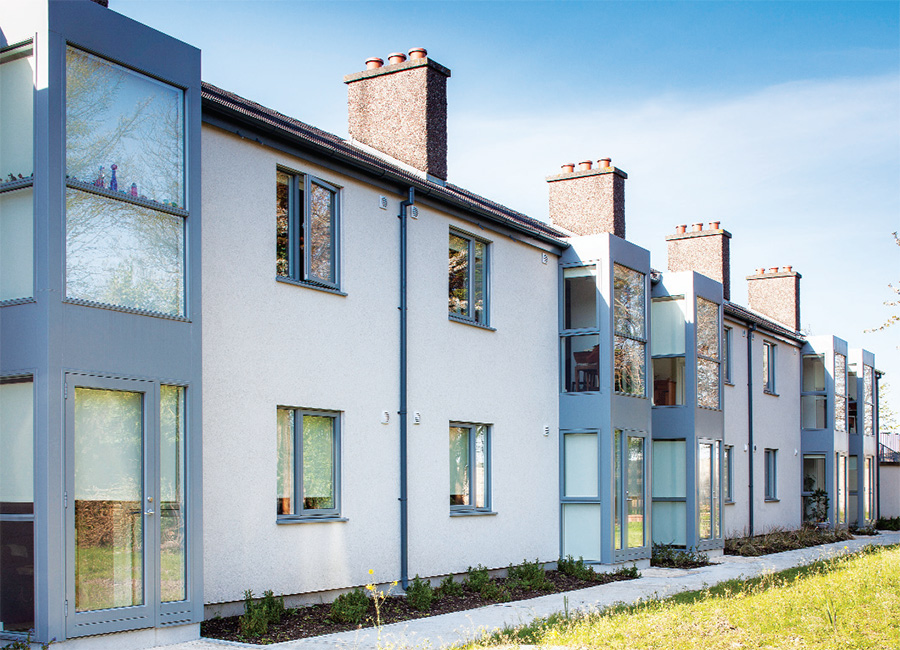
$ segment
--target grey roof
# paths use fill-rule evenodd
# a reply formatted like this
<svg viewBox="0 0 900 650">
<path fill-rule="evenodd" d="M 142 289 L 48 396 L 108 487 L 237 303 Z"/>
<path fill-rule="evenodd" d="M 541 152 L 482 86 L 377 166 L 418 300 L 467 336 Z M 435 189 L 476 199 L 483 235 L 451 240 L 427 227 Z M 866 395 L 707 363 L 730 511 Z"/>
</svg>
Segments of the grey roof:
<svg viewBox="0 0 900 650">
<path fill-rule="evenodd" d="M 497 222 L 551 244 L 564 248 L 569 246 L 564 240 L 566 234 L 543 222 L 511 209 L 450 183 L 443 184 L 421 177 L 368 152 L 337 136 L 205 82 L 203 82 L 201 92 L 204 112 L 217 112 L 251 125 L 261 126 L 322 155 L 338 159 L 345 163 L 377 176 L 388 177 L 397 182 L 415 187 L 419 193 Z"/>
<path fill-rule="evenodd" d="M 769 318 L 764 315 L 738 304 L 725 300 L 723 306 L 725 314 L 732 317 L 749 323 L 753 323 L 762 328 L 770 332 L 790 339 L 800 344 L 806 342 L 806 337 L 800 332 L 796 332 Z"/>
</svg>

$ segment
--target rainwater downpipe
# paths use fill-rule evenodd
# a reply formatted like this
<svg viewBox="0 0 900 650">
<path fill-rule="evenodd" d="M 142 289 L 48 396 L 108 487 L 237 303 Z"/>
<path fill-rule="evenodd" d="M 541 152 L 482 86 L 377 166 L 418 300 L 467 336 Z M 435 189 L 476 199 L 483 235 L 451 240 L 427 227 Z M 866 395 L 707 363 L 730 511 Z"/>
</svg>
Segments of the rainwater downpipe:
<svg viewBox="0 0 900 650">
<path fill-rule="evenodd" d="M 400 475 L 400 579 L 402 588 L 406 590 L 408 586 L 408 496 L 407 483 L 407 377 L 408 373 L 407 350 L 407 238 L 408 209 L 415 203 L 415 190 L 410 186 L 407 200 L 400 202 L 400 212 L 398 216 L 400 221 L 400 358 L 399 403 Z"/>
<path fill-rule="evenodd" d="M 754 439 L 754 431 L 753 426 L 754 422 L 753 411 L 753 363 L 752 346 L 753 334 L 757 329 L 755 324 L 751 323 L 748 330 L 747 343 L 748 381 L 748 428 L 749 474 L 749 534 L 752 538 L 754 534 L 754 458 L 755 454 Z"/>
</svg>

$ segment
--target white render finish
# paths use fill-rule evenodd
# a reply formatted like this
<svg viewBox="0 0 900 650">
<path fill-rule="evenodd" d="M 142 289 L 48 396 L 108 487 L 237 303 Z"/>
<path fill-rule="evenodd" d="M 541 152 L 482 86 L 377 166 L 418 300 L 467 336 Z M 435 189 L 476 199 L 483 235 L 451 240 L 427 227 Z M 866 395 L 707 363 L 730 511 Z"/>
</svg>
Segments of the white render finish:
<svg viewBox="0 0 900 650">
<path fill-rule="evenodd" d="M 390 197 L 388 211 L 378 207 L 385 190 L 212 128 L 203 126 L 204 208 L 212 215 L 204 231 L 204 374 L 211 379 L 204 393 L 205 599 L 208 604 L 239 601 L 245 589 L 295 594 L 342 589 L 375 580 L 383 582 L 399 578 L 398 431 L 399 303 L 398 196 Z M 543 426 L 557 431 L 557 263 L 543 264 L 541 250 L 419 204 L 419 219 L 409 219 L 409 410 L 421 412 L 421 425 L 409 424 L 409 572 L 427 576 L 463 571 L 479 562 L 495 569 L 527 558 L 553 562 L 558 554 L 557 445 L 555 435 L 544 437 Z M 276 406 L 341 411 L 341 515 L 348 521 L 276 524 Z M 340 188 L 340 288 L 346 296 L 276 281 L 275 266 L 275 167 L 312 174 Z M 448 428 L 451 421 L 490 424 L 492 515 L 450 517 Z M 448 320 L 448 235 L 452 227 L 490 242 L 490 330 Z M 390 424 L 381 424 L 381 412 L 390 412 Z"/>
<path fill-rule="evenodd" d="M 753 381 L 754 450 L 748 448 L 748 374 L 747 337 L 750 332 L 746 323 L 726 316 L 725 327 L 732 328 L 731 369 L 732 384 L 724 384 L 725 431 L 723 444 L 733 446 L 732 466 L 734 493 L 733 502 L 724 504 L 724 530 L 726 538 L 746 534 L 750 528 L 749 483 L 749 459 L 752 454 L 754 466 L 754 535 L 777 527 L 791 529 L 799 527 L 801 520 L 801 472 L 802 464 L 800 430 L 800 380 L 801 364 L 798 344 L 759 329 L 752 333 Z M 763 341 L 776 345 L 776 394 L 766 393 L 762 371 Z M 766 501 L 765 496 L 765 450 L 777 449 L 777 501 Z"/>
</svg>

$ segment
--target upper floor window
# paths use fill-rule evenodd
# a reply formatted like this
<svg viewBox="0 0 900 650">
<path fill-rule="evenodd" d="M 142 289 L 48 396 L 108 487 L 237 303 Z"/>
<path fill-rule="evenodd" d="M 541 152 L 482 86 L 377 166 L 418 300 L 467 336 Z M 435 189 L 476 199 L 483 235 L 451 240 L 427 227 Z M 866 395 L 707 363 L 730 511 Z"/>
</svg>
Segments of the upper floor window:
<svg viewBox="0 0 900 650">
<path fill-rule="evenodd" d="M 823 429 L 826 425 L 826 407 L 827 403 L 825 377 L 824 355 L 807 354 L 802 357 L 802 366 L 801 426 L 805 429 Z"/>
<path fill-rule="evenodd" d="M 733 329 L 730 327 L 724 327 L 724 335 L 723 356 L 724 364 L 725 382 L 729 384 L 733 383 L 732 367 L 733 345 Z"/>
<path fill-rule="evenodd" d="M 599 391 L 599 333 L 597 304 L 597 269 L 595 265 L 575 267 L 567 267 L 563 269 L 563 318 L 561 338 L 563 360 L 563 391 L 570 392 Z"/>
<path fill-rule="evenodd" d="M 489 426 L 482 424 L 462 424 L 454 423 L 449 426 L 449 467 L 450 471 L 449 488 L 449 498 L 451 511 L 490 511 L 489 487 L 490 483 L 490 457 Z"/>
<path fill-rule="evenodd" d="M 697 405 L 705 408 L 718 409 L 720 404 L 719 385 L 719 342 L 720 334 L 719 305 L 711 301 L 698 297 L 696 308 L 697 366 Z"/>
<path fill-rule="evenodd" d="M 835 402 L 834 425 L 835 430 L 842 432 L 846 431 L 846 410 L 847 400 L 846 395 L 847 391 L 846 380 L 846 356 L 839 353 L 835 353 L 834 358 L 834 386 Z"/>
<path fill-rule="evenodd" d="M 0 302 L 33 297 L 33 171 L 34 167 L 33 152 L 34 133 L 33 126 L 34 60 L 32 44 L 0 50 Z"/>
<path fill-rule="evenodd" d="M 276 512 L 279 517 L 299 516 L 306 517 L 337 516 L 340 510 L 340 429 L 339 414 L 334 412 L 284 408 L 277 408 L 277 479 Z"/>
<path fill-rule="evenodd" d="M 762 374 L 764 385 L 764 391 L 775 394 L 776 390 L 776 380 L 775 375 L 776 363 L 776 347 L 774 343 L 763 341 L 763 370 Z"/>
<path fill-rule="evenodd" d="M 858 433 L 858 377 L 854 369 L 848 370 L 848 377 L 847 381 L 848 387 L 848 399 L 847 418 L 848 432 L 854 434 Z M 855 368 L 856 364 L 850 364 L 850 368 Z"/>
<path fill-rule="evenodd" d="M 451 231 L 449 235 L 449 315 L 454 318 L 488 326 L 488 243 L 456 231 Z"/>
<path fill-rule="evenodd" d="M 874 399 L 875 394 L 874 383 L 874 372 L 872 366 L 864 365 L 863 370 L 864 411 L 864 435 L 874 435 Z"/>
<path fill-rule="evenodd" d="M 278 170 L 276 176 L 276 274 L 281 277 L 337 289 L 339 284 L 338 263 L 338 235 L 339 193 L 337 188 L 315 177 Z"/>
<path fill-rule="evenodd" d="M 653 381 L 653 406 L 679 406 L 685 404 L 685 317 L 684 296 L 666 297 L 654 298 L 651 303 L 651 346 Z"/>
<path fill-rule="evenodd" d="M 66 297 L 177 316 L 185 316 L 185 219 L 188 215 L 185 188 L 184 91 L 70 46 L 66 51 Z"/>
<path fill-rule="evenodd" d="M 645 315 L 646 309 L 645 274 L 639 272 L 618 264 L 614 264 L 613 291 L 614 305 L 613 309 L 614 329 L 614 390 L 619 393 L 639 397 L 645 397 L 645 357 L 646 335 Z"/>
</svg>

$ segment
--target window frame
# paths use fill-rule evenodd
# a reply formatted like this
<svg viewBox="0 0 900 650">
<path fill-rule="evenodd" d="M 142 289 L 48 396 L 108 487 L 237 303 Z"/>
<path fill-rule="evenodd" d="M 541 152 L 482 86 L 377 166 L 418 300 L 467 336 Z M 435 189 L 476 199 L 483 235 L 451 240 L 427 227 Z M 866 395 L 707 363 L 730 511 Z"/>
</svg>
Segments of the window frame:
<svg viewBox="0 0 900 650">
<path fill-rule="evenodd" d="M 560 269 L 560 297 L 561 301 L 559 313 L 560 343 L 560 392 L 566 394 L 597 393 L 601 391 L 599 374 L 601 365 L 600 360 L 600 306 L 602 298 L 599 289 L 601 265 L 599 260 L 588 260 L 575 263 L 562 265 Z M 593 274 L 595 286 L 594 323 L 593 327 L 573 328 L 567 328 L 565 311 L 567 294 L 565 271 L 572 269 L 591 269 L 595 270 Z M 568 365 L 568 358 L 566 354 L 566 344 L 575 338 L 581 336 L 592 336 L 596 337 L 598 355 L 597 362 L 597 385 L 595 389 L 569 390 L 569 382 L 571 378 L 567 376 Z M 578 383 L 576 373 L 575 385 L 577 389 Z"/>
<path fill-rule="evenodd" d="M 801 429 L 809 431 L 819 431 L 829 428 L 828 395 L 828 389 L 826 361 L 826 355 L 819 353 L 801 354 L 801 396 L 800 401 Z M 822 366 L 823 378 L 823 388 L 820 390 L 803 390 L 805 366 L 804 362 L 806 358 L 814 358 L 818 358 Z M 819 398 L 825 401 L 824 414 L 822 427 L 804 427 L 804 398 L 813 398 L 816 402 Z"/>
<path fill-rule="evenodd" d="M 648 399 L 647 373 L 648 349 L 649 334 L 648 319 L 651 295 L 647 288 L 647 273 L 632 268 L 622 263 L 613 261 L 612 268 L 612 303 L 610 307 L 612 314 L 612 336 L 613 344 L 612 367 L 612 384 L 613 394 L 642 399 Z M 641 276 L 642 284 L 642 325 L 643 337 L 618 332 L 616 317 L 617 311 L 616 273 L 617 267 Z M 643 389 L 641 393 L 623 391 L 618 389 L 616 377 L 616 359 L 619 349 L 619 339 L 626 341 L 633 341 L 640 346 L 642 354 L 642 360 L 641 364 Z M 621 350 L 626 350 L 628 346 L 623 346 Z"/>
<path fill-rule="evenodd" d="M 491 449 L 491 435 L 492 425 L 485 423 L 450 421 L 448 427 L 448 435 L 450 428 L 466 429 L 468 433 L 468 477 L 470 504 L 449 504 L 450 516 L 457 516 L 487 514 L 494 514 L 492 507 L 492 501 L 491 480 L 492 476 Z M 484 452 L 485 458 L 484 487 L 484 506 L 480 507 L 476 505 L 478 498 L 478 483 L 474 469 L 476 465 L 476 445 L 477 431 L 479 427 L 483 427 L 485 434 Z"/>
<path fill-rule="evenodd" d="M 776 366 L 777 354 L 776 350 L 777 346 L 774 342 L 764 340 L 762 344 L 763 346 L 763 353 L 764 371 L 765 369 L 763 388 L 764 392 L 773 395 L 777 395 L 776 372 Z"/>
<path fill-rule="evenodd" d="M 291 496 L 292 512 L 279 514 L 276 507 L 276 523 L 287 523 L 298 521 L 342 520 L 341 515 L 341 412 L 337 411 L 283 406 L 278 406 L 276 410 L 290 411 L 293 419 L 293 433 L 292 438 L 293 464 L 292 469 L 293 491 Z M 305 416 L 328 417 L 332 419 L 332 485 L 334 496 L 334 508 L 305 508 L 303 490 L 303 420 Z M 277 433 L 276 435 L 276 455 L 277 453 Z M 276 478 L 278 470 L 276 465 Z"/>
<path fill-rule="evenodd" d="M 723 445 L 722 491 L 723 504 L 734 504 L 734 445 Z"/>
<path fill-rule="evenodd" d="M 777 460 L 777 454 L 778 450 L 773 448 L 764 448 L 764 482 L 765 492 L 764 496 L 766 501 L 778 501 Z"/>
<path fill-rule="evenodd" d="M 722 352 L 722 305 L 712 300 L 697 295 L 694 302 L 695 316 L 694 315 L 695 330 L 694 334 L 696 355 L 695 361 L 696 407 L 717 411 L 722 410 L 722 396 L 721 392 L 722 372 L 721 356 Z M 699 342 L 700 308 L 701 300 L 714 305 L 716 309 L 716 357 L 701 354 Z M 701 404 L 700 377 L 701 360 L 715 364 L 716 374 L 716 407 Z"/>
<path fill-rule="evenodd" d="M 288 209 L 288 236 L 287 259 L 289 268 L 287 276 L 277 273 L 277 243 L 276 247 L 276 279 L 313 288 L 340 292 L 341 276 L 340 271 L 341 187 L 311 174 L 298 171 L 279 165 L 276 169 L 276 187 L 278 173 L 287 174 L 290 183 Z M 332 233 L 330 250 L 334 281 L 314 276 L 310 269 L 310 246 L 305 244 L 311 240 L 311 216 L 312 187 L 313 183 L 331 192 L 333 196 L 331 222 Z M 302 231 L 302 240 L 298 235 Z"/>
<path fill-rule="evenodd" d="M 467 299 L 466 313 L 464 315 L 451 311 L 448 303 L 448 319 L 454 321 L 489 329 L 493 329 L 490 324 L 491 282 L 491 242 L 451 226 L 448 232 L 448 248 L 450 237 L 456 236 L 467 242 L 467 261 L 466 277 Z M 476 241 L 484 245 L 484 258 L 482 276 L 482 290 L 484 297 L 484 306 L 482 310 L 482 321 L 478 320 L 475 314 L 473 297 L 475 293 L 474 249 Z M 450 295 L 450 276 L 448 267 L 448 299 Z"/>
<path fill-rule="evenodd" d="M 686 355 L 686 337 L 685 333 L 687 324 L 685 314 L 685 321 L 682 325 L 681 335 L 684 340 L 685 351 L 681 353 L 653 354 L 653 339 L 651 335 L 650 356 L 650 373 L 653 378 L 653 387 L 650 399 L 653 408 L 681 408 L 687 406 L 686 386 L 687 380 Z M 679 395 L 682 399 L 680 404 L 666 405 L 656 403 L 656 381 L 655 364 L 656 360 L 671 360 L 681 359 L 682 367 L 682 378 Z M 662 303 L 682 301 L 682 310 L 685 310 L 686 298 L 685 294 L 650 297 L 651 327 L 654 321 L 652 315 L 653 305 Z"/>
<path fill-rule="evenodd" d="M 722 362 L 724 366 L 724 383 L 727 385 L 734 385 L 732 373 L 733 349 L 733 327 L 725 326 L 723 330 L 723 358 Z"/>
</svg>

